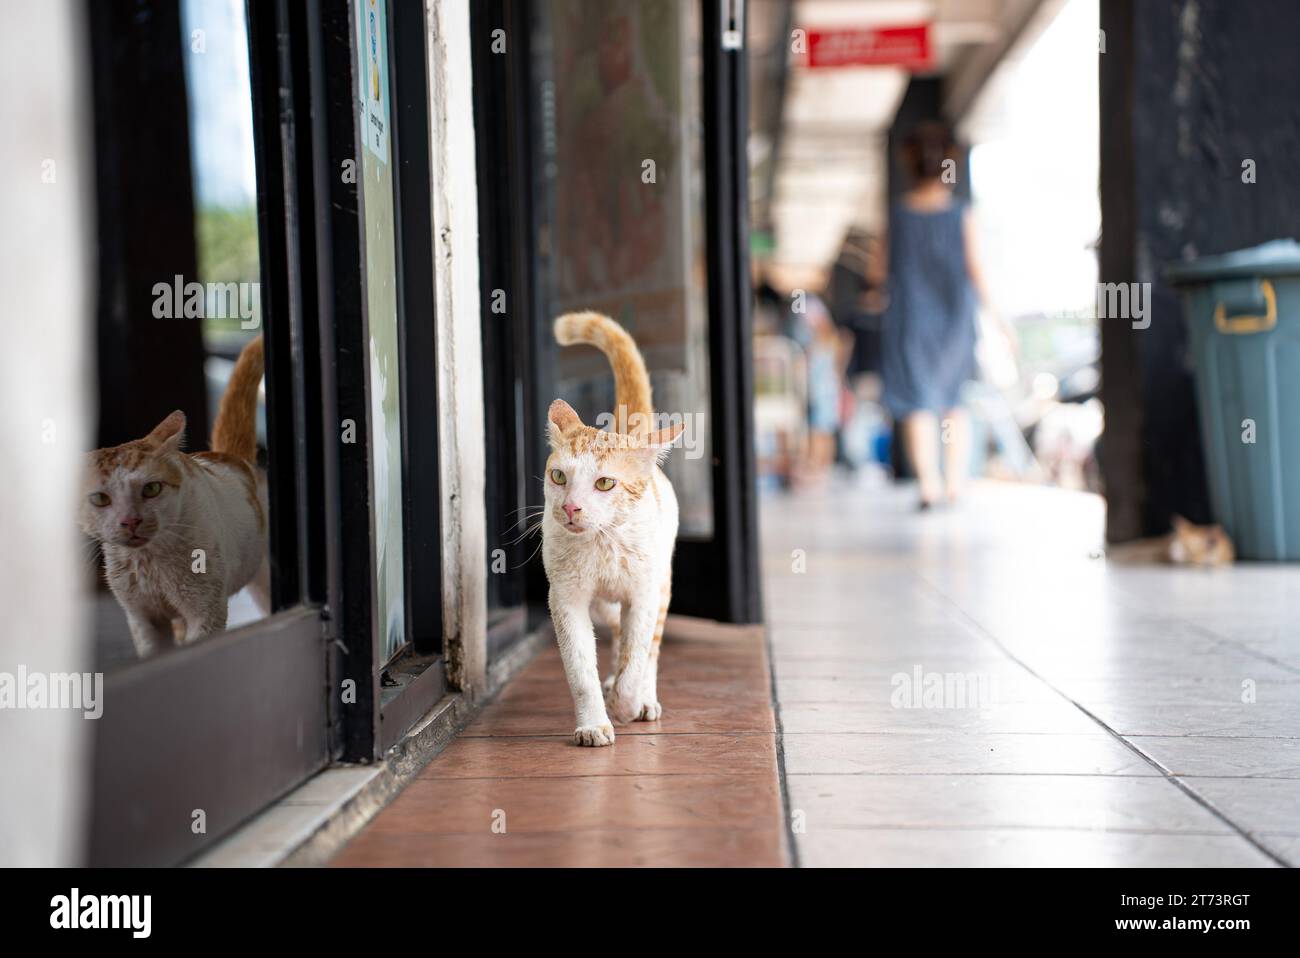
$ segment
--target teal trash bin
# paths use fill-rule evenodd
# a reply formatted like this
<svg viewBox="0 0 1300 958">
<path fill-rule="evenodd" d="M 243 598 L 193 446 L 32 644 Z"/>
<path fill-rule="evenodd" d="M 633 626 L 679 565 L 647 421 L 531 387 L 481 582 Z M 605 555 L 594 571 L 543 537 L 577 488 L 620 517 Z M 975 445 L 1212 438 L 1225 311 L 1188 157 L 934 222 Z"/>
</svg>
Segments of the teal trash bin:
<svg viewBox="0 0 1300 958">
<path fill-rule="evenodd" d="M 1209 482 L 1216 518 L 1233 538 L 1239 558 L 1262 560 L 1300 560 L 1300 244 L 1292 240 L 1278 240 L 1251 248 L 1169 266 L 1165 276 L 1185 293 L 1195 367 L 1196 392 Z"/>
</svg>

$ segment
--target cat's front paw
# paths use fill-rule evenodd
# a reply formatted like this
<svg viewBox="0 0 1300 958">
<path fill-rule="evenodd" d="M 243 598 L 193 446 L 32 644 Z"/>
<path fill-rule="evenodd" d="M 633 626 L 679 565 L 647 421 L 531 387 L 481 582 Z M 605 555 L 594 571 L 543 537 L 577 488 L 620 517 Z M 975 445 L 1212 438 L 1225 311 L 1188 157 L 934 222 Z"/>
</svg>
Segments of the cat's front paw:
<svg viewBox="0 0 1300 958">
<path fill-rule="evenodd" d="M 653 722 L 658 720 L 662 714 L 662 708 L 659 702 L 654 701 L 648 703 L 643 706 L 636 720 L 646 722 Z"/>
<path fill-rule="evenodd" d="M 586 747 L 598 747 L 612 745 L 616 739 L 613 727 L 608 724 L 599 725 L 579 726 L 574 733 L 574 740 L 576 745 Z"/>
<path fill-rule="evenodd" d="M 607 712 L 616 724 L 626 724 L 637 720 L 643 712 L 645 704 L 639 696 L 620 695 L 616 686 L 606 697 Z"/>
</svg>

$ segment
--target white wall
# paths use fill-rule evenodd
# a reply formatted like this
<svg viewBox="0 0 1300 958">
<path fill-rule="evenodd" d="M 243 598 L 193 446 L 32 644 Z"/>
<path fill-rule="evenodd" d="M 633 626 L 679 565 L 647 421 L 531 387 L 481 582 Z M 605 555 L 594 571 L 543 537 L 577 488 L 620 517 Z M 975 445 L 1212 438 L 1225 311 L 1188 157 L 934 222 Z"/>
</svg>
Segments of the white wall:
<svg viewBox="0 0 1300 958">
<path fill-rule="evenodd" d="M 91 439 L 89 344 L 92 340 L 91 264 L 93 168 L 89 160 L 89 114 L 82 2 L 45 0 L 8 11 L 10 23 L 0 33 L 0 58 L 9 94 L 0 98 L 0 211 L 0 287 L 3 291 L 3 346 L 0 350 L 0 484 L 0 673 L 15 675 L 19 666 L 43 673 L 81 671 L 89 667 L 89 632 L 78 590 L 87 579 L 75 517 L 82 459 Z M 83 852 L 85 788 L 89 778 L 89 743 L 94 724 L 73 711 L 0 709 L 0 866 L 77 864 Z"/>
</svg>

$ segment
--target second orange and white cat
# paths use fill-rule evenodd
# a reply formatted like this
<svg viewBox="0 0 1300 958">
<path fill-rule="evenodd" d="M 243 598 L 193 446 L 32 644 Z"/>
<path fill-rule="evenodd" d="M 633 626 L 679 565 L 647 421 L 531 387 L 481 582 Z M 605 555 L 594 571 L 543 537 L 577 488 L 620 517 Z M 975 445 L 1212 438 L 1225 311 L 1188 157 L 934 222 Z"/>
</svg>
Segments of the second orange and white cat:
<svg viewBox="0 0 1300 958">
<path fill-rule="evenodd" d="M 1175 514 L 1171 519 L 1172 531 L 1164 536 L 1134 541 L 1111 547 L 1107 550 L 1107 557 L 1123 564 L 1150 563 L 1154 562 L 1214 568 L 1233 565 L 1235 558 L 1235 549 L 1232 539 L 1220 525 L 1197 525 Z"/>
<path fill-rule="evenodd" d="M 644 362 L 631 336 L 609 317 L 589 312 L 563 315 L 555 321 L 554 334 L 561 345 L 584 343 L 600 348 L 613 366 L 617 403 L 615 431 L 586 426 L 569 404 L 557 398 L 548 411 L 551 452 L 546 465 L 542 553 L 550 587 L 549 602 L 558 644 L 575 709 L 575 742 L 582 746 L 610 746 L 616 739 L 612 722 L 656 721 L 662 712 L 657 693 L 657 670 L 660 646 L 671 593 L 672 557 L 678 524 L 678 506 L 672 486 L 660 465 L 684 427 L 680 424 L 654 432 L 650 384 Z M 603 687 L 599 676 L 593 620 L 612 627 L 614 669 Z"/>
<path fill-rule="evenodd" d="M 170 644 L 191 641 L 226 628 L 228 598 L 246 586 L 262 614 L 270 613 L 266 483 L 256 464 L 256 417 L 258 389 L 263 369 L 262 339 L 258 337 L 243 349 L 221 402 L 212 437 L 212 452 L 183 453 L 185 414 L 175 410 L 144 438 L 90 453 L 79 518 L 82 531 L 101 542 L 108 586 L 126 615 L 137 653 L 142 657 Z"/>
</svg>

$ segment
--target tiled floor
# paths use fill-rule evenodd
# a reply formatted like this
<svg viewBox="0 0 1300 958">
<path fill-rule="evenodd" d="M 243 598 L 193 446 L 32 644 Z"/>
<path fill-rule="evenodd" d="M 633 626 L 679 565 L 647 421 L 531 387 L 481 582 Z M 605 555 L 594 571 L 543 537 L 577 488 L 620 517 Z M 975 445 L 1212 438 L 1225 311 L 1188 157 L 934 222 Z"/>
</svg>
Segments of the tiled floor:
<svg viewBox="0 0 1300 958">
<path fill-rule="evenodd" d="M 781 747 L 796 858 L 801 865 L 932 865 L 1265 866 L 1300 863 L 1300 568 L 1245 564 L 1218 571 L 1113 564 L 1099 557 L 1103 509 L 1100 499 L 1056 490 L 988 483 L 978 487 L 961 509 L 917 514 L 909 490 L 833 486 L 820 493 L 764 501 L 763 565 L 781 738 L 776 736 L 762 633 L 677 621 L 664 650 L 662 722 L 621 728 L 614 748 L 581 749 L 571 746 L 572 712 L 557 654 L 550 648 L 335 859 L 339 865 L 779 865 L 787 862 L 777 754 Z"/>
<path fill-rule="evenodd" d="M 791 816 L 799 862 L 804 865 L 1269 865 L 1300 862 L 1300 569 L 1244 564 L 1218 571 L 1115 565 L 1099 557 L 1104 506 L 1094 497 L 1032 487 L 984 484 L 959 509 L 917 514 L 909 491 L 833 486 L 821 493 L 765 501 L 763 513 L 764 574 Z"/>
<path fill-rule="evenodd" d="M 761 628 L 737 629 L 673 618 L 663 648 L 659 691 L 665 712 L 661 721 L 619 727 L 613 748 L 578 748 L 572 744 L 573 712 L 557 651 L 550 646 L 334 860 L 334 864 L 358 866 L 781 865 L 786 863 L 785 829 L 779 787 L 769 667 Z"/>
</svg>

